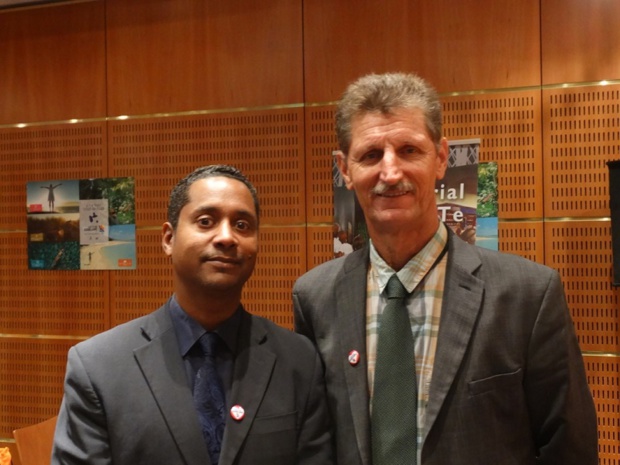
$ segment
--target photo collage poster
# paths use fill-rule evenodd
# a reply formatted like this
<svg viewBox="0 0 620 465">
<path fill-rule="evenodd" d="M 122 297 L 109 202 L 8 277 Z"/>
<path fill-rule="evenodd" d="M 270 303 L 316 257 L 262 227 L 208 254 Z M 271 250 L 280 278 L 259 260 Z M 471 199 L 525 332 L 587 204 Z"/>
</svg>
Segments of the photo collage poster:
<svg viewBox="0 0 620 465">
<path fill-rule="evenodd" d="M 472 244 L 498 251 L 498 206 L 497 183 L 497 162 L 479 163 L 480 139 L 449 141 L 448 165 L 444 178 L 436 183 L 435 189 L 438 217 L 462 239 Z M 336 164 L 336 152 L 334 152 L 333 173 L 334 203 L 334 222 L 333 226 L 334 256 L 339 257 L 362 247 L 368 240 L 365 218 L 353 191 L 347 189 Z"/>
<path fill-rule="evenodd" d="M 26 187 L 27 193 L 27 206 L 28 267 L 34 270 L 119 270 L 136 268 L 135 188 L 134 177 L 119 177 L 117 178 L 99 178 L 76 180 L 59 180 L 28 182 Z"/>
</svg>

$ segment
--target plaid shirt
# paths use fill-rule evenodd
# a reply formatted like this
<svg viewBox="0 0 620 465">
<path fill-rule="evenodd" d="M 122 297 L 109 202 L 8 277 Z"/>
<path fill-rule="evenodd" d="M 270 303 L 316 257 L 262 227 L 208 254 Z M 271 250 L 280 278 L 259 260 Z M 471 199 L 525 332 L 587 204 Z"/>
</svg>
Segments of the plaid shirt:
<svg viewBox="0 0 620 465">
<path fill-rule="evenodd" d="M 446 247 L 448 235 L 445 224 L 441 223 L 433 238 L 396 274 L 410 294 L 407 299 L 407 306 L 415 342 L 416 365 L 418 388 L 418 439 L 418 464 L 421 452 L 421 442 L 426 433 L 424 429 L 426 409 L 436 350 L 444 287 L 447 253 L 442 254 Z M 367 278 L 366 323 L 368 366 L 368 381 L 370 390 L 371 408 L 372 402 L 376 356 L 378 322 L 388 300 L 383 293 L 389 279 L 395 272 L 379 255 L 371 241 L 370 246 L 370 266 Z"/>
</svg>

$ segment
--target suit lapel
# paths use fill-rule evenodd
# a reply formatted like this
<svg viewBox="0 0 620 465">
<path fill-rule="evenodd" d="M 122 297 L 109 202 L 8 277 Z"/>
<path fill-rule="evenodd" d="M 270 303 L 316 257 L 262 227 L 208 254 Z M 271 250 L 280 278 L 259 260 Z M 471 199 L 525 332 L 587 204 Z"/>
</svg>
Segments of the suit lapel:
<svg viewBox="0 0 620 465">
<path fill-rule="evenodd" d="M 226 401 L 229 406 L 240 405 L 244 410 L 244 417 L 240 420 L 235 420 L 229 415 L 227 419 L 219 465 L 232 465 L 251 427 L 270 380 L 277 355 L 261 344 L 267 339 L 267 333 L 260 321 L 244 311 L 242 316 L 237 343 L 237 355 L 235 360 L 231 398 Z"/>
<path fill-rule="evenodd" d="M 450 244 L 447 271 L 438 340 L 431 383 L 429 400 L 426 411 L 426 430 L 428 434 L 440 411 L 443 403 L 455 378 L 467 348 L 481 307 L 484 288 L 483 282 L 472 274 L 481 264 L 480 259 L 473 249 L 450 233 Z"/>
<path fill-rule="evenodd" d="M 357 445 L 364 465 L 369 465 L 371 460 L 370 437 L 369 393 L 368 386 L 367 367 L 366 330 L 366 295 L 367 267 L 369 252 L 367 247 L 361 251 L 346 256 L 343 271 L 337 279 L 335 286 L 337 320 L 336 327 L 340 329 L 339 338 L 339 352 L 337 356 L 345 376 L 348 392 L 345 398 L 349 401 L 356 437 Z M 349 363 L 349 354 L 354 350 L 360 353 L 360 362 L 356 365 Z"/>
<path fill-rule="evenodd" d="M 179 351 L 177 340 L 166 305 L 155 312 L 146 320 L 141 332 L 148 342 L 134 351 L 135 358 L 149 386 L 162 415 L 179 449 L 187 464 L 210 464 L 207 449 L 202 436 L 183 364 Z"/>
</svg>

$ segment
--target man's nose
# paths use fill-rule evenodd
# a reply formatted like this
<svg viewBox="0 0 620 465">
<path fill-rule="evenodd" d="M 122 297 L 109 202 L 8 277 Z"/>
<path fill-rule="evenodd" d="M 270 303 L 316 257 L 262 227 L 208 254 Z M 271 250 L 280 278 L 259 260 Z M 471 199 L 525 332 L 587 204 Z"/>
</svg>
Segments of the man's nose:
<svg viewBox="0 0 620 465">
<path fill-rule="evenodd" d="M 402 172 L 401 161 L 397 153 L 391 148 L 387 148 L 384 152 L 381 164 L 381 180 L 390 185 L 397 183 L 402 179 Z"/>
<path fill-rule="evenodd" d="M 222 221 L 219 225 L 216 233 L 215 240 L 218 244 L 227 245 L 235 244 L 237 240 L 234 229 L 232 224 L 227 221 Z"/>
</svg>

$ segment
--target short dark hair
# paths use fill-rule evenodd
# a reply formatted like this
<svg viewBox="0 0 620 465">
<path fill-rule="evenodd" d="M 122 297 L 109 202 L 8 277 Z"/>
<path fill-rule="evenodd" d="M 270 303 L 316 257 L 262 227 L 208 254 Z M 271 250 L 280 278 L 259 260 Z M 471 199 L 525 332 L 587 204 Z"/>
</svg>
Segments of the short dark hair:
<svg viewBox="0 0 620 465">
<path fill-rule="evenodd" d="M 236 168 L 232 166 L 220 164 L 221 165 L 209 165 L 198 168 L 181 180 L 178 183 L 172 190 L 170 195 L 167 214 L 167 221 L 172 225 L 173 229 L 176 229 L 182 208 L 189 202 L 189 196 L 188 192 L 190 187 L 195 181 L 211 177 L 226 177 L 240 181 L 247 187 L 253 198 L 258 221 L 260 213 L 258 196 L 255 188 L 249 180 Z"/>
<path fill-rule="evenodd" d="M 361 77 L 349 85 L 339 102 L 336 112 L 336 133 L 340 150 L 347 156 L 351 142 L 351 121 L 355 116 L 373 112 L 379 112 L 387 114 L 396 109 L 401 108 L 411 109 L 416 108 L 422 110 L 428 131 L 434 143 L 439 146 L 442 135 L 442 108 L 437 92 L 428 82 L 415 74 L 395 73 L 388 73 L 384 74 L 371 74 Z"/>
</svg>

